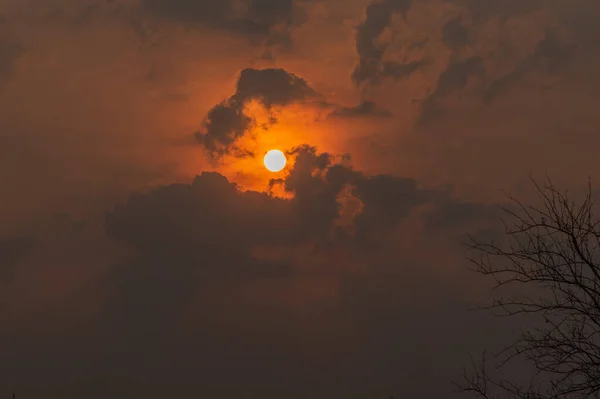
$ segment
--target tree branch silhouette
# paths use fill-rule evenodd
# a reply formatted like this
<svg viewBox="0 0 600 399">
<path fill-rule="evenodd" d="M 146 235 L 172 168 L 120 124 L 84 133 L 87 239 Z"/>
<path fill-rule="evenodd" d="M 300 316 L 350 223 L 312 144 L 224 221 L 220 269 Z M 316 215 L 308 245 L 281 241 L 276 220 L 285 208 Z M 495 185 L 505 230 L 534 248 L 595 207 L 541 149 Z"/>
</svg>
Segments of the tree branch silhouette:
<svg viewBox="0 0 600 399">
<path fill-rule="evenodd" d="M 567 191 L 559 191 L 547 176 L 544 186 L 531 177 L 541 205 L 527 205 L 507 193 L 511 205 L 502 207 L 504 215 L 503 222 L 508 243 L 504 245 L 480 241 L 472 237 L 466 243 L 473 271 L 493 279 L 495 283 L 494 289 L 511 286 L 527 293 L 523 295 L 496 298 L 488 305 L 477 308 L 495 312 L 499 316 L 532 315 L 541 316 L 542 326 L 525 329 L 517 340 L 493 357 L 498 363 L 495 367 L 497 372 L 519 359 L 525 360 L 534 367 L 535 372 L 528 384 L 520 384 L 510 380 L 493 377 L 487 365 L 485 352 L 479 365 L 472 359 L 471 372 L 465 371 L 461 382 L 456 384 L 457 391 L 470 393 L 485 399 L 513 398 L 524 399 L 600 398 L 600 221 L 595 217 L 591 183 L 589 181 L 584 199 L 578 203 L 571 200 Z"/>
</svg>

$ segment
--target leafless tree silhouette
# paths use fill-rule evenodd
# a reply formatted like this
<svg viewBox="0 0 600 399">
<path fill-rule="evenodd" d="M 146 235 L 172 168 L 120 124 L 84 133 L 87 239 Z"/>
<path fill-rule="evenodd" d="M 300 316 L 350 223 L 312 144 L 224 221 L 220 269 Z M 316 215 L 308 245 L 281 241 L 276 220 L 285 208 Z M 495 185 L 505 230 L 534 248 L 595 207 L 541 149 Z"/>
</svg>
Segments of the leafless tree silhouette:
<svg viewBox="0 0 600 399">
<path fill-rule="evenodd" d="M 474 272 L 493 278 L 496 289 L 510 287 L 526 294 L 497 297 L 487 306 L 477 308 L 490 310 L 504 316 L 531 315 L 536 321 L 531 328 L 524 329 L 517 341 L 491 357 L 497 364 L 491 369 L 487 366 L 485 352 L 481 362 L 472 361 L 472 371 L 464 370 L 463 378 L 456 384 L 457 391 L 470 393 L 483 399 L 502 398 L 533 399 L 600 398 L 600 222 L 594 215 L 591 184 L 588 183 L 586 195 L 578 203 L 570 199 L 567 190 L 558 190 L 547 176 L 544 185 L 531 178 L 540 200 L 540 205 L 527 205 L 509 195 L 510 205 L 502 208 L 507 243 L 500 245 L 493 241 L 483 242 L 471 237 L 467 245 Z M 497 377 L 519 359 L 533 366 L 534 373 L 527 382 L 519 382 L 509 377 Z"/>
</svg>

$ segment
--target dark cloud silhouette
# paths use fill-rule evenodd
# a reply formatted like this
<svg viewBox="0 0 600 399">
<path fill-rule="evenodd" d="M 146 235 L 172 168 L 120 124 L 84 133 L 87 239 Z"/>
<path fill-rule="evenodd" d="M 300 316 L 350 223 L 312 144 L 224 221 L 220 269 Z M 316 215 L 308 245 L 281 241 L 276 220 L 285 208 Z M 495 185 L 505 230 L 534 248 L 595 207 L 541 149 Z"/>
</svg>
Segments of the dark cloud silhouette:
<svg viewBox="0 0 600 399">
<path fill-rule="evenodd" d="M 372 101 L 366 100 L 355 106 L 351 107 L 342 107 L 335 110 L 329 115 L 332 117 L 342 117 L 349 118 L 360 117 L 364 117 L 387 118 L 393 116 L 391 112 L 381 107 Z"/>
<path fill-rule="evenodd" d="M 392 258 L 388 257 L 382 275 L 353 276 L 348 266 L 335 259 L 335 249 L 340 247 L 350 256 L 359 259 L 364 256 L 377 267 L 381 247 L 373 235 L 395 228 L 416 206 L 433 201 L 450 201 L 442 191 L 424 190 L 412 179 L 384 175 L 368 176 L 347 166 L 335 162 L 331 155 L 304 144 L 288 153 L 296 160 L 287 178 L 273 181 L 295 195 L 290 199 L 276 198 L 266 193 L 242 190 L 218 173 L 204 172 L 188 184 L 173 184 L 133 195 L 107 216 L 107 236 L 133 250 L 131 256 L 114 266 L 99 286 L 112 294 L 94 330 L 110 339 L 101 343 L 104 353 L 101 363 L 110 364 L 114 372 L 126 375 L 159 373 L 164 384 L 177 379 L 197 381 L 208 392 L 211 384 L 229 385 L 233 374 L 237 385 L 250 380 L 255 387 L 263 382 L 272 387 L 282 368 L 287 372 L 308 373 L 303 362 L 344 362 L 342 352 L 325 361 L 322 352 L 333 348 L 305 335 L 318 326 L 318 338 L 327 340 L 337 336 L 335 345 L 344 345 L 343 326 L 335 319 L 348 313 L 360 323 L 365 317 L 380 324 L 380 317 L 363 310 L 387 305 L 390 312 L 400 303 L 396 300 L 371 306 L 362 291 L 371 292 L 361 281 L 387 286 L 389 291 L 378 293 L 384 296 L 399 288 L 386 277 L 404 270 L 402 265 L 391 266 Z M 303 280 L 314 278 L 315 274 L 326 281 L 329 276 L 341 282 L 335 309 L 323 298 L 305 311 L 290 311 L 286 299 Z M 344 187 L 352 187 L 351 193 L 362 202 L 362 212 L 354 218 L 357 234 L 349 235 L 334 225 L 342 210 L 339 199 Z M 452 216 L 442 214 L 457 211 L 451 205 L 440 209 L 441 217 L 460 223 L 463 213 Z M 313 281 L 310 288 L 295 294 L 309 297 L 315 288 Z M 312 264 L 322 257 L 329 260 L 315 269 Z M 285 249 L 301 252 L 299 256 L 285 256 Z M 390 327 L 397 334 L 402 324 L 390 323 Z M 378 345 L 367 336 L 366 341 L 372 349 Z M 315 359 L 300 360 L 311 352 Z M 291 356 L 294 363 L 280 363 Z M 297 383 L 285 378 L 287 387 Z M 375 333 L 361 328 L 361 333 Z"/>
<path fill-rule="evenodd" d="M 135 292 L 145 296 L 162 291 L 161 301 L 168 301 L 166 294 L 176 296 L 178 301 L 184 301 L 187 286 L 191 292 L 196 284 L 207 284 L 214 279 L 263 278 L 282 278 L 291 276 L 295 271 L 293 263 L 261 259 L 253 254 L 253 248 L 266 246 L 272 248 L 296 246 L 312 242 L 324 242 L 336 239 L 334 221 L 340 216 L 341 206 L 338 200 L 344 186 L 352 187 L 352 194 L 363 203 L 362 211 L 354 220 L 360 234 L 355 240 L 363 240 L 375 231 L 392 228 L 416 206 L 434 200 L 441 201 L 438 218 L 450 218 L 444 213 L 451 213 L 455 223 L 471 217 L 442 192 L 420 189 L 415 180 L 385 175 L 367 176 L 344 165 L 334 163 L 330 154 L 317 152 L 316 148 L 305 145 L 292 150 L 288 155 L 295 157 L 294 167 L 286 178 L 272 181 L 272 185 L 281 184 L 286 191 L 294 194 L 292 199 L 281 199 L 262 192 L 243 191 L 220 174 L 213 172 L 204 172 L 195 178 L 191 184 L 175 184 L 158 188 L 150 192 L 131 195 L 126 203 L 117 206 L 107 217 L 107 233 L 110 238 L 133 249 L 133 258 L 116 268 L 116 279 L 122 283 L 129 281 L 137 288 L 124 288 L 123 295 L 128 296 Z M 140 298 L 135 302 L 152 308 L 152 303 Z M 139 313 L 127 316 L 135 319 Z M 174 309 L 184 305 L 178 302 Z"/>
<path fill-rule="evenodd" d="M 457 90 L 463 89 L 467 85 L 469 77 L 476 75 L 482 75 L 485 71 L 483 60 L 481 57 L 470 57 L 470 58 L 450 62 L 447 68 L 441 73 L 437 83 L 435 91 L 431 96 L 445 96 Z"/>
<path fill-rule="evenodd" d="M 412 0 L 383 0 L 385 1 L 374 2 L 368 5 L 366 11 L 366 18 L 364 22 L 357 27 L 356 38 L 356 48 L 359 58 L 359 62 L 352 74 L 352 80 L 358 85 L 367 82 L 375 83 L 383 75 L 398 77 L 404 77 L 415 71 L 421 66 L 419 62 L 410 63 L 406 65 L 393 63 L 388 63 L 387 74 L 382 71 L 382 62 L 385 51 L 385 46 L 379 46 L 374 42 L 390 24 L 394 14 L 402 14 L 405 16 L 412 4 Z"/>
<path fill-rule="evenodd" d="M 235 93 L 231 98 L 238 103 L 242 103 L 252 98 L 261 100 L 265 106 L 269 107 L 277 105 L 286 105 L 292 102 L 306 99 L 316 94 L 305 79 L 281 69 L 272 68 L 259 70 L 251 68 L 248 68 L 241 71 L 237 84 Z"/>
<path fill-rule="evenodd" d="M 301 7 L 293 0 L 251 0 L 247 2 L 240 2 L 233 0 L 216 1 L 206 0 L 141 0 L 142 9 L 154 15 L 178 21 L 188 26 L 199 26 L 228 31 L 245 36 L 263 38 L 267 38 L 272 42 L 290 44 L 289 30 L 292 26 L 304 22 L 306 16 Z"/>
<path fill-rule="evenodd" d="M 499 186 L 512 191 L 527 167 L 556 169 L 570 190 L 581 170 L 597 170 L 593 152 L 597 119 L 594 115 L 600 4 L 597 0 L 454 0 L 435 2 L 375 0 L 196 0 L 111 0 L 46 2 L 42 7 L 22 7 L 23 0 L 8 0 L 5 42 L 0 45 L 0 80 L 11 84 L 3 91 L 0 142 L 4 194 L 0 203 L 4 232 L 14 235 L 30 227 L 35 243 L 25 236 L 0 238 L 0 358 L 2 387 L 22 398 L 186 397 L 245 398 L 453 397 L 448 384 L 473 346 L 493 344 L 510 336 L 463 309 L 487 289 L 463 272 L 463 253 L 454 249 L 461 234 L 472 233 L 496 238 L 494 229 L 478 231 L 493 208 L 472 198 L 495 198 Z M 353 163 L 304 145 L 289 152 L 290 168 L 271 184 L 288 191 L 289 199 L 244 189 L 218 173 L 200 173 L 193 181 L 187 175 L 198 167 L 197 153 L 202 146 L 210 154 L 244 156 L 245 133 L 261 134 L 264 114 L 284 117 L 290 140 L 313 137 L 329 151 L 350 152 L 364 168 L 403 175 L 370 175 L 349 166 Z M 283 69 L 245 69 L 233 89 L 207 104 L 207 95 L 228 85 L 227 70 L 278 64 L 297 67 L 315 86 Z M 189 102 L 201 104 L 203 115 L 197 115 L 199 145 L 190 147 L 177 133 L 189 129 Z M 253 188 L 261 184 L 261 177 L 234 161 L 223 170 Z M 448 190 L 424 189 L 416 175 L 430 182 L 458 182 L 461 199 L 451 199 Z M 420 111 L 410 100 L 425 99 L 423 116 L 443 118 L 421 131 L 410 124 Z M 291 43 L 291 36 L 299 46 L 285 52 L 243 44 Z M 268 110 L 254 118 L 246 105 L 257 101 Z M 279 108 L 310 100 L 296 116 Z M 348 69 L 348 38 L 357 53 Z M 536 89 L 551 85 L 555 88 L 536 99 Z M 11 40 L 26 44 L 27 57 L 17 58 L 23 50 Z M 132 187 L 154 187 L 129 197 Z M 360 102 L 349 103 L 353 84 Z M 102 222 L 107 208 L 125 198 Z M 308 15 L 312 20 L 302 29 L 294 29 Z M 360 26 L 347 38 L 349 22 Z M 319 116 L 329 114 L 342 119 L 323 121 Z M 197 68 L 209 64 L 215 75 Z"/>
<path fill-rule="evenodd" d="M 556 30 L 548 28 L 544 36 L 535 47 L 533 53 L 519 62 L 513 70 L 506 74 L 497 78 L 490 83 L 486 89 L 484 95 L 484 102 L 489 103 L 502 93 L 519 83 L 529 72 L 535 71 L 536 74 L 546 74 L 551 75 L 556 73 L 563 67 L 567 65 L 574 55 L 576 48 L 574 44 L 565 43 L 560 37 Z"/>
<path fill-rule="evenodd" d="M 495 65 L 494 52 L 503 50 L 488 48 L 483 52 L 476 47 L 468 55 L 462 51 L 467 46 L 478 43 L 480 31 L 483 25 L 492 18 L 497 18 L 500 23 L 497 27 L 501 30 L 508 29 L 505 23 L 509 18 L 524 17 L 544 7 L 546 3 L 535 0 L 530 2 L 485 0 L 445 0 L 456 8 L 458 15 L 439 23 L 443 42 L 452 52 L 446 68 L 440 73 L 433 91 L 426 96 L 422 103 L 421 123 L 433 119 L 440 109 L 439 100 L 452 94 L 460 95 L 467 89 L 466 84 L 472 77 L 478 81 L 472 88 L 483 94 L 483 100 L 488 102 L 507 87 L 520 80 L 526 71 L 532 68 L 553 69 L 560 67 L 571 52 L 560 39 L 555 29 L 548 28 L 548 33 L 532 54 L 517 62 L 515 69 L 499 77 Z M 435 55 L 425 56 L 421 52 L 429 40 L 429 32 L 419 32 L 427 37 L 421 41 L 411 44 L 403 44 L 404 57 L 402 62 L 385 60 L 389 45 L 376 43 L 378 39 L 392 22 L 393 15 L 401 14 L 413 30 L 419 27 L 410 23 L 408 12 L 415 10 L 409 0 L 385 1 L 374 1 L 367 6 L 365 21 L 356 28 L 356 45 L 359 61 L 352 75 L 353 82 L 358 85 L 365 83 L 379 85 L 384 78 L 402 79 L 408 77 L 429 65 L 448 61 Z M 498 45 L 511 49 L 516 44 L 505 41 Z"/>
<path fill-rule="evenodd" d="M 331 155 L 317 152 L 315 148 L 305 145 L 294 149 L 287 154 L 295 158 L 293 169 L 285 179 L 271 180 L 271 185 L 281 184 L 286 191 L 294 194 L 293 199 L 287 200 L 277 198 L 265 193 L 242 191 L 220 174 L 212 172 L 204 172 L 190 184 L 177 184 L 159 188 L 149 194 L 137 194 L 132 196 L 126 204 L 118 206 L 109 216 L 107 222 L 109 237 L 143 252 L 164 251 L 175 251 L 179 248 L 193 249 L 201 257 L 227 250 L 245 254 L 252 246 L 287 244 L 297 244 L 314 239 L 324 239 L 333 227 L 333 222 L 339 215 L 338 196 L 345 185 L 355 187 L 354 193 L 364 204 L 364 210 L 357 222 L 365 229 L 371 229 L 394 223 L 406 215 L 410 208 L 431 198 L 431 194 L 418 188 L 414 180 L 383 175 L 370 177 L 341 164 L 333 164 Z"/>
<path fill-rule="evenodd" d="M 371 78 L 371 83 L 378 83 L 383 78 L 391 78 L 397 80 L 409 77 L 410 75 L 424 67 L 429 63 L 425 60 L 420 60 L 418 61 L 413 61 L 405 63 L 400 63 L 392 61 L 386 61 L 382 63 L 382 67 L 380 72 L 376 75 Z"/>
<path fill-rule="evenodd" d="M 438 100 L 453 93 L 459 92 L 465 88 L 469 82 L 469 78 L 480 78 L 484 75 L 486 71 L 483 58 L 478 56 L 474 56 L 466 59 L 456 60 L 450 61 L 446 69 L 440 75 L 437 82 L 435 90 L 423 101 L 422 107 L 421 122 L 427 122 L 437 114 L 439 110 L 438 105 Z"/>
<path fill-rule="evenodd" d="M 16 43 L 6 41 L 0 37 L 0 88 L 5 81 L 10 78 L 10 77 L 14 71 L 16 62 L 19 57 L 23 54 L 24 48 L 20 45 Z"/>
<path fill-rule="evenodd" d="M 367 6 L 365 21 L 357 27 L 356 40 L 356 48 L 359 58 L 359 62 L 352 74 L 352 79 L 355 84 L 359 85 L 363 83 L 379 84 L 382 78 L 389 77 L 397 79 L 407 77 L 427 65 L 426 60 L 413 61 L 406 63 L 401 63 L 390 61 L 383 61 L 387 46 L 376 44 L 376 40 L 391 23 L 394 14 L 402 14 L 405 18 L 412 5 L 412 0 L 385 0 L 383 1 L 374 1 Z M 536 10 L 543 6 L 543 2 L 535 0 L 530 2 L 490 0 L 486 1 L 472 0 L 445 0 L 456 5 L 472 18 L 475 23 L 480 24 L 495 16 L 503 23 L 510 17 L 526 14 Z M 470 38 L 468 29 L 462 22 L 462 17 L 458 16 L 447 21 L 441 28 L 443 42 L 449 47 L 456 50 L 469 43 Z M 409 50 L 420 49 L 427 43 L 428 37 L 422 41 L 407 47 Z"/>
<path fill-rule="evenodd" d="M 248 101 L 253 99 L 258 100 L 268 109 L 277 106 L 284 106 L 294 102 L 303 101 L 318 94 L 311 88 L 306 80 L 282 69 L 259 69 L 248 68 L 241 71 L 237 83 L 235 93 L 228 99 L 212 108 L 208 113 L 203 128 L 195 134 L 196 139 L 202 144 L 213 158 L 231 152 L 235 153 L 235 141 L 242 136 L 247 130 L 253 126 L 254 120 L 251 115 L 245 115 L 244 107 Z"/>
<path fill-rule="evenodd" d="M 462 22 L 462 18 L 458 16 L 447 21 L 442 28 L 442 40 L 447 47 L 454 49 L 458 49 L 465 45 L 469 43 L 469 34 L 468 29 L 464 26 Z"/>
</svg>

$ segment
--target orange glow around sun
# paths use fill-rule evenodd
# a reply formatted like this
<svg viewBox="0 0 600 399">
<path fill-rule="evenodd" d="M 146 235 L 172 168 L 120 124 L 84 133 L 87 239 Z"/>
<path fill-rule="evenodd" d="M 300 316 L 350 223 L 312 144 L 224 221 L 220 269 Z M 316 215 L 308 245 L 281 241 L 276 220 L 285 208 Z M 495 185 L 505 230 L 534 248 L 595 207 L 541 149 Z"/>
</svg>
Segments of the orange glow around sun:
<svg viewBox="0 0 600 399">
<path fill-rule="evenodd" d="M 339 135 L 335 135 L 331 125 L 319 121 L 323 109 L 305 104 L 290 104 L 283 108 L 273 108 L 268 110 L 258 101 L 252 101 L 245 105 L 244 113 L 252 117 L 254 121 L 252 129 L 236 141 L 235 146 L 248 155 L 243 157 L 227 156 L 219 166 L 218 171 L 237 184 L 243 190 L 252 190 L 270 193 L 278 197 L 288 197 L 292 194 L 286 192 L 279 183 L 274 186 L 270 183 L 272 179 L 284 179 L 293 168 L 296 159 L 287 152 L 305 143 L 316 147 L 321 152 L 339 153 L 340 147 L 336 141 Z M 273 150 L 279 151 L 280 162 L 287 158 L 283 166 L 275 167 L 267 163 L 265 156 Z"/>
</svg>

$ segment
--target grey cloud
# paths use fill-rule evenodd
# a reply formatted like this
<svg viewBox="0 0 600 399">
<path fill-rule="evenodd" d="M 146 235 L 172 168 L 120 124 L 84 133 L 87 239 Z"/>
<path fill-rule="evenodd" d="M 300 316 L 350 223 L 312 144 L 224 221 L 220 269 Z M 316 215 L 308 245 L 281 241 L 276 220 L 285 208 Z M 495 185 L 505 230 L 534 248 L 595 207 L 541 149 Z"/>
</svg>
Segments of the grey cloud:
<svg viewBox="0 0 600 399">
<path fill-rule="evenodd" d="M 230 146 L 237 138 L 241 137 L 252 124 L 252 118 L 244 114 L 243 110 L 243 106 L 236 103 L 224 102 L 212 108 L 209 112 L 206 119 L 203 133 L 196 133 L 196 139 L 211 153 L 215 153 L 219 154 L 223 151 L 221 146 L 226 147 Z"/>
<path fill-rule="evenodd" d="M 464 60 L 450 62 L 447 68 L 440 75 L 433 96 L 445 96 L 457 90 L 463 89 L 467 85 L 469 77 L 476 75 L 482 75 L 485 71 L 483 60 L 481 57 L 471 57 Z"/>
<path fill-rule="evenodd" d="M 305 79 L 281 69 L 272 68 L 259 70 L 251 68 L 248 68 L 241 71 L 233 98 L 237 103 L 242 103 L 249 99 L 254 98 L 259 99 L 268 107 L 276 105 L 286 105 L 292 102 L 306 99 L 316 94 Z"/>
<path fill-rule="evenodd" d="M 389 318 L 389 314 L 404 314 L 443 302 L 407 304 L 407 299 L 439 298 L 441 288 L 452 284 L 436 285 L 423 266 L 415 280 L 415 268 L 404 263 L 396 252 L 363 244 L 370 234 L 391 228 L 408 215 L 415 205 L 440 198 L 440 193 L 421 189 L 414 179 L 382 175 L 372 177 L 334 161 L 334 157 L 305 145 L 289 151 L 297 159 L 288 177 L 279 183 L 294 194 L 294 199 L 279 199 L 265 193 L 242 190 L 219 173 L 203 173 L 188 184 L 172 184 L 132 195 L 106 216 L 106 235 L 130 250 L 127 256 L 64 300 L 67 314 L 56 316 L 56 307 L 47 312 L 53 330 L 41 344 L 38 331 L 5 337 L 16 343 L 2 356 L 11 367 L 5 374 L 9 380 L 21 381 L 25 387 L 50 381 L 56 385 L 45 386 L 46 396 L 59 397 L 59 381 L 65 381 L 63 397 L 79 397 L 89 390 L 94 399 L 106 394 L 110 385 L 113 394 L 153 398 L 175 393 L 230 397 L 228 389 L 241 396 L 280 397 L 284 387 L 292 393 L 285 397 L 317 397 L 327 391 L 327 397 L 346 397 L 358 388 L 381 384 L 383 372 L 385 384 L 396 380 L 391 362 L 405 359 L 400 367 L 412 367 L 414 360 L 402 356 L 406 340 L 423 339 L 422 325 L 410 327 L 401 318 Z M 356 237 L 329 234 L 340 209 L 335 199 L 344 185 L 354 186 L 354 195 L 364 201 L 364 214 L 355 220 L 360 234 Z M 355 276 L 333 252 L 340 245 L 350 257 L 366 255 L 366 274 Z M 318 297 L 314 302 L 299 303 L 292 295 L 310 296 L 333 272 L 335 299 Z M 263 256 L 253 251 L 257 246 L 276 251 L 290 246 L 300 248 L 299 256 Z M 314 241 L 331 244 L 314 249 L 301 249 Z M 428 290 L 412 295 L 416 281 Z M 386 363 L 373 369 L 367 365 L 379 358 Z M 367 374 L 357 384 L 348 374 Z M 435 324 L 436 312 L 420 319 Z M 332 372 L 322 373 L 323 361 Z M 339 365 L 353 364 L 351 371 Z M 269 386 L 270 392 L 261 391 L 261 386 Z M 383 359 L 376 354 L 385 349 Z M 323 257 L 323 264 L 314 260 Z"/>
<path fill-rule="evenodd" d="M 485 73 L 485 67 L 483 57 L 474 56 L 466 59 L 456 60 L 449 62 L 448 66 L 440 75 L 437 82 L 435 90 L 426 98 L 422 105 L 422 109 L 421 122 L 426 122 L 432 118 L 438 111 L 437 104 L 438 100 L 451 94 L 459 91 L 465 88 L 468 82 L 470 77 L 482 77 Z"/>
<path fill-rule="evenodd" d="M 352 74 L 352 80 L 358 85 L 376 79 L 381 73 L 382 60 L 386 48 L 376 45 L 375 41 L 390 24 L 393 14 L 406 14 L 412 5 L 412 0 L 385 0 L 371 3 L 367 6 L 365 21 L 357 27 L 356 38 L 356 48 L 359 58 L 359 62 Z"/>
<path fill-rule="evenodd" d="M 449 64 L 438 77 L 436 85 L 423 101 L 420 122 L 431 120 L 440 110 L 440 99 L 455 94 L 462 94 L 469 79 L 476 78 L 476 95 L 483 95 L 483 102 L 488 102 L 509 87 L 519 82 L 527 71 L 536 70 L 549 74 L 556 73 L 572 56 L 576 47 L 566 44 L 559 33 L 563 28 L 582 37 L 586 34 L 586 43 L 590 43 L 591 30 L 579 29 L 574 16 L 560 11 L 564 5 L 556 4 L 549 6 L 545 1 L 491 0 L 445 0 L 459 10 L 458 15 L 440 22 L 440 29 L 443 43 L 452 51 Z M 394 14 L 407 14 L 411 9 L 411 1 L 374 1 L 367 6 L 366 18 L 362 24 L 357 27 L 356 45 L 359 61 L 352 75 L 353 82 L 358 85 L 365 83 L 378 84 L 385 78 L 403 79 L 431 64 L 442 60 L 424 58 L 421 54 L 404 54 L 406 59 L 414 59 L 407 62 L 385 61 L 387 46 L 375 42 L 391 23 Z M 467 55 L 462 51 L 469 45 L 478 43 L 478 33 L 480 28 L 494 17 L 500 22 L 497 26 L 500 31 L 509 29 L 505 22 L 509 19 L 527 16 L 545 7 L 551 12 L 555 12 L 559 21 L 557 28 L 549 28 L 545 37 L 537 46 L 532 54 L 519 61 L 514 69 L 503 76 L 492 75 L 495 49 L 489 47 L 482 52 L 478 50 L 479 46 L 473 46 L 474 51 Z M 407 52 L 420 50 L 429 39 L 425 39 L 422 43 L 406 46 Z M 510 48 L 514 43 L 505 43 L 500 45 Z M 586 5 L 593 14 L 597 9 Z"/>
<path fill-rule="evenodd" d="M 158 188 L 146 194 L 135 194 L 125 203 L 117 206 L 107 217 L 107 233 L 110 238 L 133 249 L 134 256 L 124 264 L 116 266 L 114 279 L 123 289 L 122 296 L 136 295 L 135 306 L 180 308 L 194 290 L 221 278 L 235 280 L 244 279 L 285 278 L 295 274 L 291 264 L 264 260 L 252 255 L 252 248 L 264 246 L 273 247 L 305 244 L 316 240 L 324 243 L 331 239 L 329 234 L 340 211 L 338 196 L 345 184 L 355 187 L 353 194 L 363 202 L 363 211 L 355 220 L 362 241 L 373 231 L 391 228 L 409 213 L 411 208 L 434 198 L 434 192 L 420 189 L 413 179 L 383 175 L 367 176 L 340 164 L 333 164 L 330 154 L 317 152 L 315 148 L 304 145 L 289 152 L 297 159 L 288 177 L 271 184 L 282 184 L 286 190 L 294 194 L 293 199 L 280 199 L 264 193 L 242 190 L 218 173 L 204 172 L 190 184 L 175 184 Z M 155 303 L 147 297 L 161 291 L 163 304 Z M 135 319 L 151 310 L 138 311 L 122 317 Z M 130 308 L 121 302 L 120 308 Z"/>
<path fill-rule="evenodd" d="M 575 45 L 567 44 L 562 41 L 557 32 L 553 29 L 547 29 L 545 35 L 536 46 L 532 54 L 521 61 L 511 72 L 499 77 L 491 82 L 486 89 L 484 95 L 484 102 L 489 103 L 506 90 L 519 83 L 526 74 L 531 71 L 538 73 L 555 74 L 563 67 L 569 63 L 576 49 Z"/>
<path fill-rule="evenodd" d="M 390 61 L 383 62 L 381 72 L 378 74 L 382 77 L 390 77 L 396 79 L 396 80 L 408 77 L 409 76 L 423 67 L 427 65 L 427 60 L 420 60 L 418 61 L 413 61 L 405 63 L 401 63 Z M 378 77 L 374 77 L 372 81 L 374 83 L 378 82 Z"/>
<path fill-rule="evenodd" d="M 358 229 L 358 234 L 364 239 L 372 229 L 386 229 L 394 227 L 398 221 L 407 216 L 412 208 L 431 200 L 433 192 L 419 189 L 415 180 L 408 178 L 399 178 L 387 175 L 378 175 L 367 179 L 359 179 L 356 183 L 356 189 L 354 193 L 363 203 L 364 207 L 362 212 L 358 215 L 355 222 Z"/>
<path fill-rule="evenodd" d="M 462 22 L 462 18 L 460 16 L 451 19 L 446 22 L 442 28 L 442 40 L 446 46 L 453 49 L 457 49 L 469 43 L 469 33 L 468 29 L 464 26 Z"/>
<path fill-rule="evenodd" d="M 290 200 L 278 199 L 265 193 L 242 191 L 220 174 L 204 172 L 190 184 L 175 184 L 158 188 L 150 193 L 133 195 L 127 202 L 116 207 L 107 218 L 108 237 L 134 250 L 131 258 L 115 266 L 105 282 L 114 294 L 101 322 L 120 337 L 111 350 L 123 351 L 131 360 L 152 348 L 154 358 L 161 356 L 162 347 L 156 347 L 157 342 L 164 342 L 171 334 L 171 325 L 179 323 L 179 312 L 189 306 L 200 293 L 202 298 L 195 313 L 202 320 L 209 318 L 215 323 L 222 318 L 234 317 L 232 309 L 219 310 L 219 303 L 227 299 L 220 296 L 237 295 L 232 292 L 214 292 L 213 287 L 223 284 L 228 287 L 269 282 L 283 284 L 298 277 L 299 269 L 291 261 L 263 259 L 252 254 L 253 247 L 275 248 L 301 245 L 314 241 L 327 242 L 334 220 L 339 214 L 338 195 L 344 184 L 356 183 L 358 192 L 364 197 L 367 213 L 362 222 L 365 234 L 385 221 L 386 226 L 404 216 L 415 196 L 416 186 L 407 179 L 368 177 L 341 165 L 333 165 L 331 156 L 325 153 L 319 154 L 312 146 L 300 146 L 289 153 L 296 158 L 295 167 L 281 184 L 295 196 Z M 241 338 L 235 331 L 229 331 L 230 336 L 215 338 L 225 346 L 234 345 Z M 209 349 L 200 347 L 195 350 L 205 356 Z M 241 350 L 245 353 L 251 348 L 243 344 Z M 371 190 L 383 190 L 380 196 Z M 278 312 L 272 308 L 270 318 Z"/>
<path fill-rule="evenodd" d="M 369 247 L 371 233 L 391 229 L 415 207 L 429 201 L 441 201 L 439 224 L 448 225 L 447 220 L 458 220 L 467 216 L 460 205 L 445 206 L 443 193 L 419 188 L 416 180 L 385 175 L 367 176 L 346 166 L 334 163 L 331 155 L 317 152 L 315 148 L 305 145 L 289 152 L 297 159 L 288 177 L 271 184 L 282 184 L 286 190 L 294 194 L 293 199 L 280 199 L 261 192 L 243 191 L 220 174 L 204 172 L 190 184 L 174 184 L 132 196 L 107 216 L 107 233 L 110 238 L 133 249 L 132 257 L 114 266 L 105 283 L 113 294 L 102 320 L 103 328 L 109 328 L 119 341 L 111 344 L 112 351 L 125 353 L 132 363 L 128 367 L 137 370 L 144 354 L 152 348 L 153 359 L 162 358 L 178 348 L 172 337 L 174 325 L 181 325 L 181 311 L 195 304 L 195 318 L 206 323 L 198 334 L 214 334 L 211 344 L 223 348 L 233 345 L 244 353 L 251 350 L 253 338 L 240 344 L 241 337 L 237 331 L 219 330 L 218 322 L 240 316 L 231 314 L 235 310 L 221 307 L 243 294 L 232 292 L 230 288 L 269 282 L 280 285 L 306 276 L 292 259 L 275 260 L 255 255 L 252 251 L 254 247 L 283 248 L 320 241 L 319 252 L 338 245 L 349 245 L 348 251 L 376 250 L 377 246 Z M 354 220 L 358 231 L 355 238 L 341 234 L 329 235 L 341 210 L 336 198 L 346 184 L 354 187 L 353 194 L 363 202 L 363 212 Z M 264 335 L 270 326 L 260 326 L 280 313 L 275 306 L 262 316 L 253 314 L 253 323 Z M 203 358 L 211 350 L 205 345 L 194 346 L 195 353 Z M 301 259 L 308 262 L 315 253 L 309 252 Z M 283 326 L 282 332 L 290 335 L 292 326 Z M 271 339 L 269 346 L 275 345 L 277 340 Z M 173 342 L 166 346 L 158 342 Z"/>
<path fill-rule="evenodd" d="M 268 245 L 299 244 L 308 240 L 325 239 L 339 213 L 337 198 L 345 185 L 353 187 L 353 194 L 363 202 L 363 211 L 356 220 L 357 226 L 367 233 L 376 229 L 389 228 L 408 215 L 410 208 L 441 197 L 441 192 L 420 189 L 414 179 L 383 175 L 367 176 L 347 166 L 333 162 L 332 155 L 318 152 L 314 147 L 303 145 L 290 151 L 288 155 L 295 158 L 294 166 L 286 178 L 271 181 L 271 185 L 281 184 L 286 191 L 294 194 L 293 199 L 280 199 L 264 193 L 241 190 L 217 172 L 204 172 L 190 184 L 175 184 L 158 188 L 150 193 L 132 195 L 126 203 L 117 206 L 107 219 L 108 236 L 142 253 L 194 251 L 193 259 L 218 259 L 222 250 L 242 254 L 255 246 Z M 223 263 L 222 267 L 234 267 L 236 265 Z M 218 265 L 205 264 L 204 269 Z M 454 208 L 448 208 L 448 212 L 454 212 Z"/>
<path fill-rule="evenodd" d="M 242 136 L 253 125 L 254 121 L 252 117 L 244 113 L 244 107 L 248 101 L 254 99 L 259 100 L 268 108 L 276 106 L 283 106 L 317 96 L 316 92 L 311 88 L 306 80 L 282 69 L 258 69 L 248 68 L 241 71 L 237 83 L 235 93 L 228 99 L 217 105 L 210 110 L 205 120 L 203 128 L 195 134 L 197 141 L 202 144 L 212 157 L 217 157 L 227 153 L 240 153 L 239 149 L 235 149 L 235 141 Z"/>
</svg>

